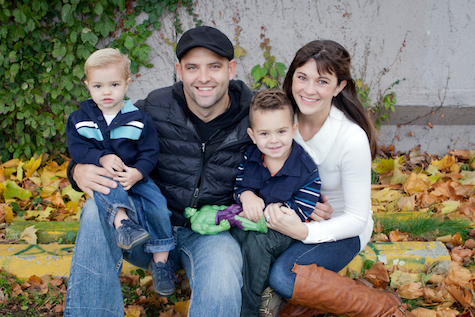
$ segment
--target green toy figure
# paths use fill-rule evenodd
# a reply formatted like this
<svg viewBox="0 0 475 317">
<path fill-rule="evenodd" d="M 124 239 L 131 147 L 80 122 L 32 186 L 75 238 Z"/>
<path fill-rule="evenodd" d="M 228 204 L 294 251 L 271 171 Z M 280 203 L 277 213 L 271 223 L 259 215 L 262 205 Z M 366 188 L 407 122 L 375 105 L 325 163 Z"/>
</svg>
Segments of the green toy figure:
<svg viewBox="0 0 475 317">
<path fill-rule="evenodd" d="M 195 208 L 187 207 L 184 212 L 185 217 L 191 220 L 190 221 L 192 230 L 203 235 L 213 235 L 231 228 L 231 226 L 236 226 L 245 231 L 257 231 L 267 233 L 268 229 L 266 225 L 265 218 L 263 215 L 257 223 L 237 215 L 243 210 L 240 206 L 235 204 L 228 207 L 223 205 L 220 206 L 216 205 L 203 205 L 199 211 Z"/>
</svg>

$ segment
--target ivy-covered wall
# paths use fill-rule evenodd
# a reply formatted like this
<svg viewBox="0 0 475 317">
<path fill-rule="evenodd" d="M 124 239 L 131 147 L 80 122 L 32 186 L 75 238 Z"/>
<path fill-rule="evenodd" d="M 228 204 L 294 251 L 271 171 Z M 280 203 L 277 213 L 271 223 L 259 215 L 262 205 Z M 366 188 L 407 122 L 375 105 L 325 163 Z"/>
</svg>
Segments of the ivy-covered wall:
<svg viewBox="0 0 475 317">
<path fill-rule="evenodd" d="M 475 83 L 473 76 L 475 62 L 471 57 L 473 50 L 472 32 L 475 24 L 469 13 L 475 11 L 475 3 L 469 0 L 403 1 L 393 2 L 346 0 L 339 1 L 247 0 L 228 1 L 224 0 L 31 0 L 0 0 L 0 158 L 25 157 L 44 152 L 68 154 L 65 142 L 65 123 L 68 116 L 88 94 L 82 82 L 84 61 L 96 48 L 117 47 L 131 56 L 134 75 L 128 95 L 133 101 L 143 98 L 154 89 L 176 82 L 174 45 L 184 31 L 201 23 L 219 28 L 230 38 L 235 46 L 238 66 L 236 76 L 254 88 L 279 86 L 286 69 L 298 48 L 314 39 L 332 39 L 344 45 L 353 56 L 354 77 L 360 79 L 360 94 L 372 111 L 386 119 L 381 121 L 380 140 L 382 144 L 394 143 L 398 149 L 405 150 L 419 143 L 422 149 L 441 153 L 447 148 L 475 148 L 475 134 L 472 127 L 475 122 Z"/>
<path fill-rule="evenodd" d="M 79 102 L 88 98 L 88 93 L 82 81 L 84 76 L 83 65 L 88 56 L 99 47 L 107 46 L 117 48 L 132 58 L 131 68 L 133 73 L 138 73 L 139 67 L 150 68 L 149 55 L 152 49 L 146 41 L 153 31 L 159 30 L 161 26 L 161 16 L 165 13 L 169 13 L 176 33 L 182 33 L 179 16 L 176 12 L 178 7 L 184 7 L 196 24 L 200 23 L 193 11 L 193 4 L 191 0 L 153 0 L 149 1 L 111 0 L 24 0 L 18 1 L 0 0 L 0 77 L 0 159 L 4 161 L 12 157 L 28 157 L 35 153 L 39 154 L 45 152 L 67 154 L 65 138 L 65 126 L 68 115 L 78 107 Z"/>
</svg>

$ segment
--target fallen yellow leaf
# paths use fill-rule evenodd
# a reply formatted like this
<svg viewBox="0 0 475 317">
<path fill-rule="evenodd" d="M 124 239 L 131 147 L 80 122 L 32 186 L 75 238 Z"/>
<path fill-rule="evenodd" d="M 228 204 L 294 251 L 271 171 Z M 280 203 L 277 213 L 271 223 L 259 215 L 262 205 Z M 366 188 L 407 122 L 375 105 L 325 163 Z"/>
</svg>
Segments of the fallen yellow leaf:
<svg viewBox="0 0 475 317">
<path fill-rule="evenodd" d="M 423 295 L 423 291 L 421 288 L 421 283 L 419 282 L 415 283 L 411 282 L 412 283 L 405 284 L 399 287 L 398 289 L 398 293 L 401 298 L 409 299 L 413 299 L 424 296 Z"/>
<path fill-rule="evenodd" d="M 32 176 L 34 172 L 36 172 L 39 167 L 41 163 L 41 157 L 40 157 L 35 160 L 35 159 L 36 158 L 32 157 L 29 162 L 25 164 L 24 168 L 26 177 L 30 177 Z"/>
<path fill-rule="evenodd" d="M 30 226 L 24 229 L 20 236 L 20 239 L 24 240 L 29 244 L 37 244 L 37 239 L 36 232 L 39 230 L 34 228 L 36 227 L 33 225 L 34 226 Z"/>
<path fill-rule="evenodd" d="M 415 193 L 423 192 L 428 190 L 430 185 L 430 180 L 429 180 L 427 175 L 423 174 L 421 174 L 411 173 L 406 181 L 403 185 L 404 190 L 410 195 L 417 194 Z"/>
<path fill-rule="evenodd" d="M 442 215 L 450 213 L 456 210 L 460 205 L 460 201 L 456 201 L 450 200 L 442 203 L 443 207 L 444 206 L 441 211 Z"/>
</svg>

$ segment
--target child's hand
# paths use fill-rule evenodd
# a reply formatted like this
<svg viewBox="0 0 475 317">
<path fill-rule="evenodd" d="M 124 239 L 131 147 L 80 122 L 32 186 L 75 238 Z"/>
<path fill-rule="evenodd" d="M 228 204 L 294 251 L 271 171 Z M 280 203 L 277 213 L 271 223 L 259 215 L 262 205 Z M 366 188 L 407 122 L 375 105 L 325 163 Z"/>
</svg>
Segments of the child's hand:
<svg viewBox="0 0 475 317">
<path fill-rule="evenodd" d="M 264 200 L 251 191 L 247 190 L 242 192 L 239 199 L 240 199 L 242 205 L 243 211 L 240 215 L 241 216 L 257 223 L 260 219 L 262 217 L 265 206 Z"/>
<path fill-rule="evenodd" d="M 103 155 L 99 160 L 99 162 L 106 170 L 114 175 L 117 175 L 117 172 L 120 172 L 124 170 L 125 165 L 121 159 L 117 155 L 113 154 Z"/>
<path fill-rule="evenodd" d="M 129 190 L 134 184 L 143 179 L 143 175 L 142 174 L 138 169 L 124 165 L 124 172 L 119 172 L 117 177 L 114 178 L 114 180 L 118 181 L 121 186 L 126 190 Z"/>
</svg>

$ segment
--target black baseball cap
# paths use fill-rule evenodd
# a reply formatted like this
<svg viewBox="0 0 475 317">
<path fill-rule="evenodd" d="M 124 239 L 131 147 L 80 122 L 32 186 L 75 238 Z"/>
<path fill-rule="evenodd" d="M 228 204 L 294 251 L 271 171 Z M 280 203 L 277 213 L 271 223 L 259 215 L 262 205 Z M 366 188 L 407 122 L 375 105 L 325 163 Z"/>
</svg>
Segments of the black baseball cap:
<svg viewBox="0 0 475 317">
<path fill-rule="evenodd" d="M 210 50 L 215 53 L 230 60 L 234 58 L 234 48 L 227 36 L 217 29 L 209 26 L 200 26 L 189 30 L 184 33 L 178 42 L 176 48 L 176 55 L 179 61 L 190 49 L 197 47 L 203 47 Z"/>
</svg>

